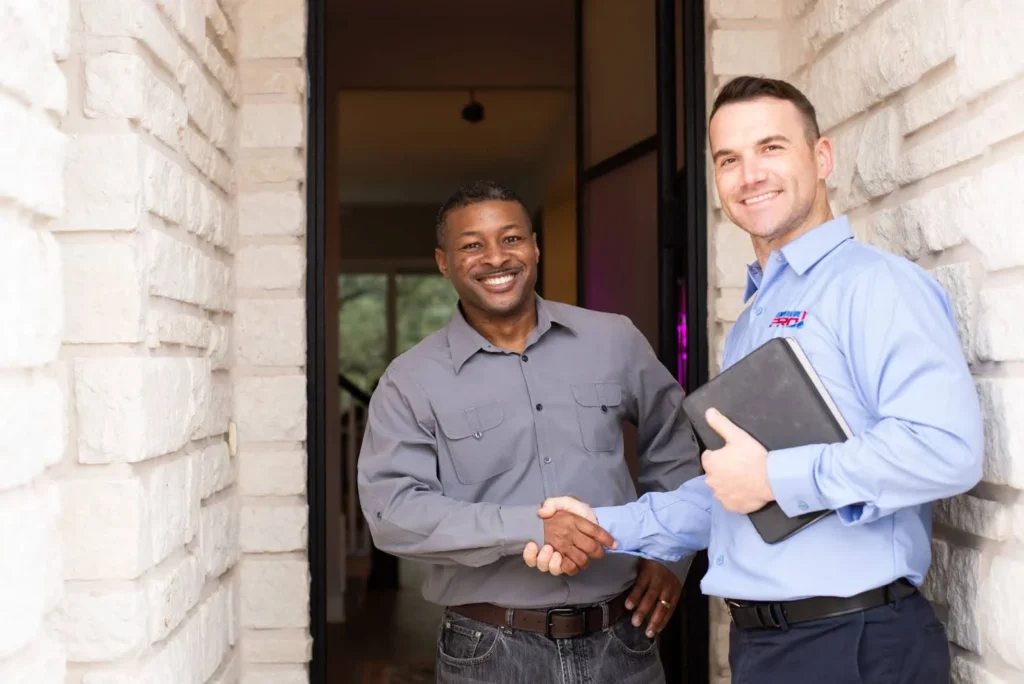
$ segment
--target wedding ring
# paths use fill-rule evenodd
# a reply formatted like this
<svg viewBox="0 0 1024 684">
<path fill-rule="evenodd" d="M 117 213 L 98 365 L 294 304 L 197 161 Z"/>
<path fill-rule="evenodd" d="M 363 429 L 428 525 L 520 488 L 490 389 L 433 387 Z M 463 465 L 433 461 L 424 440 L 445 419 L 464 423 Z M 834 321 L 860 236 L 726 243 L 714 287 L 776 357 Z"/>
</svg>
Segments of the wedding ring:
<svg viewBox="0 0 1024 684">
<path fill-rule="evenodd" d="M 663 599 L 659 599 L 659 602 L 667 608 L 671 608 L 671 603 L 668 601 Z"/>
</svg>

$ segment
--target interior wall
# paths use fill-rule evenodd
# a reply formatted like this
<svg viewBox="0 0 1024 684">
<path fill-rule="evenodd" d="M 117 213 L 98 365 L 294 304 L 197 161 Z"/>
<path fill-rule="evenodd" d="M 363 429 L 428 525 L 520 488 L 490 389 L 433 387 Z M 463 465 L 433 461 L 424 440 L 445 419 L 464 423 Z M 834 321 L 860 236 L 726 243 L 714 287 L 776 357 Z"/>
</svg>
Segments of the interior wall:
<svg viewBox="0 0 1024 684">
<path fill-rule="evenodd" d="M 550 187 L 543 206 L 543 248 L 541 256 L 545 298 L 574 305 L 577 300 L 577 233 L 576 172 L 575 163 L 571 162 L 565 165 Z"/>
<path fill-rule="evenodd" d="M 377 261 L 432 260 L 436 243 L 435 224 L 439 204 L 350 204 L 340 207 L 341 253 L 345 262 L 356 261 Z"/>
</svg>

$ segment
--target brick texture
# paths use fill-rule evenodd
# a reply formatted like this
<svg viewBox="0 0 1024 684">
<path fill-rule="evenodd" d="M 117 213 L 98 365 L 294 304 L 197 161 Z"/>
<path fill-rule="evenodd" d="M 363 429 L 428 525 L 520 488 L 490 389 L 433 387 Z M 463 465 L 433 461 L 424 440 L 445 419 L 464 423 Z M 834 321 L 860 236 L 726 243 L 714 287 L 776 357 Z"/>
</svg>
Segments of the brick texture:
<svg viewBox="0 0 1024 684">
<path fill-rule="evenodd" d="M 1024 302 L 1022 196 L 1016 189 L 1024 178 L 1024 153 L 1018 139 L 1024 128 L 1024 45 L 1014 28 L 1024 25 L 1024 6 L 1014 0 L 863 0 L 856 2 L 833 0 L 749 3 L 736 0 L 710 0 L 708 84 L 713 92 L 740 69 L 789 79 L 805 90 L 817 109 L 822 129 L 834 141 L 837 165 L 828 183 L 834 210 L 850 215 L 858 236 L 911 259 L 930 270 L 950 294 L 966 356 L 975 371 L 986 424 L 985 485 L 968 494 L 936 504 L 933 562 L 924 590 L 945 616 L 953 655 L 953 681 L 964 684 L 994 684 L 1024 680 L 1022 564 L 1024 509 L 1012 503 L 1024 488 L 1024 442 L 1020 446 L 1024 390 L 1011 365 L 1024 359 L 1019 309 Z M 712 350 L 719 366 L 723 338 L 742 309 L 743 264 L 754 258 L 747 239 L 714 205 L 709 218 L 714 264 L 710 296 L 713 309 Z M 727 614 L 718 605 L 712 612 L 712 681 L 729 681 Z"/>
</svg>

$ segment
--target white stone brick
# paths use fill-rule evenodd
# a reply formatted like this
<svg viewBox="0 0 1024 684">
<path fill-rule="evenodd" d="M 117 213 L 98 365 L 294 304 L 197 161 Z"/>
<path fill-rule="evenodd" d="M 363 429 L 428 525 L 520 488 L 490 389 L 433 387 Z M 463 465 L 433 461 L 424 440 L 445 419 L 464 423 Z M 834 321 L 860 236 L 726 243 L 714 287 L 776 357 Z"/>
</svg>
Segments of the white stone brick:
<svg viewBox="0 0 1024 684">
<path fill-rule="evenodd" d="M 742 300 L 743 291 L 736 288 L 729 288 L 722 294 L 726 296 L 719 297 L 716 301 L 714 310 L 717 320 L 731 322 L 735 322 L 747 306 Z"/>
<path fill-rule="evenodd" d="M 932 274 L 948 294 L 958 330 L 958 334 L 965 357 L 970 364 L 974 361 L 976 345 L 975 340 L 977 300 L 975 268 L 970 263 L 963 262 L 938 266 Z"/>
<path fill-rule="evenodd" d="M 305 299 L 245 299 L 238 302 L 237 311 L 233 318 L 235 328 L 232 336 L 235 341 L 237 358 L 241 363 L 262 366 L 303 366 L 306 360 L 305 327 Z"/>
<path fill-rule="evenodd" d="M 963 230 L 968 239 L 980 252 L 983 266 L 988 270 L 995 270 L 1024 264 L 1024 233 L 1015 221 L 1007 218 L 1024 216 L 1024 194 L 1019 189 L 1024 186 L 1024 158 L 1020 156 L 991 165 L 974 176 L 960 196 L 962 200 L 962 212 L 956 217 L 962 220 Z"/>
<path fill-rule="evenodd" d="M 160 231 L 155 230 L 148 233 L 148 239 L 151 268 L 148 281 L 150 294 L 202 306 L 213 311 L 226 311 L 231 307 L 230 270 L 226 264 L 204 253 L 201 249 L 186 244 Z"/>
<path fill-rule="evenodd" d="M 221 667 L 208 684 L 239 684 L 241 676 L 241 660 L 236 649 L 227 656 Z"/>
<path fill-rule="evenodd" d="M 720 76 L 734 76 L 744 74 L 753 74 L 774 77 L 783 76 L 783 32 L 779 29 L 753 30 L 743 30 L 719 29 L 712 32 L 711 57 L 713 73 Z"/>
<path fill-rule="evenodd" d="M 1006 484 L 1019 489 L 1024 488 L 1024 379 L 1018 378 L 978 379 L 979 398 L 985 423 L 986 456 L 984 470 L 984 479 L 995 484 Z"/>
<path fill-rule="evenodd" d="M 152 464 L 146 464 L 138 469 L 145 496 L 145 504 L 149 518 L 147 531 L 149 553 L 148 560 L 150 565 L 162 562 L 183 544 L 191 540 L 198 526 L 200 501 L 199 490 L 199 467 L 193 455 L 188 454 Z"/>
<path fill-rule="evenodd" d="M 920 591 L 930 602 L 939 604 L 948 605 L 948 593 L 950 556 L 951 550 L 950 544 L 941 538 L 931 537 L 931 562 Z"/>
<path fill-rule="evenodd" d="M 715 248 L 715 282 L 718 287 L 723 288 L 727 287 L 744 289 L 746 287 L 747 265 L 755 260 L 754 254 L 749 235 L 743 230 L 729 222 L 724 222 L 717 225 L 714 242 Z"/>
<path fill-rule="evenodd" d="M 929 84 L 926 88 L 907 98 L 900 109 L 901 134 L 907 135 L 920 129 L 957 109 L 962 103 L 964 88 L 960 70 L 953 70 Z"/>
<path fill-rule="evenodd" d="M 116 239 L 112 235 L 100 242 L 84 242 L 63 241 L 62 248 L 65 312 L 65 320 L 63 340 L 68 343 L 132 343 L 144 340 L 143 322 L 145 305 L 143 257 L 136 242 Z"/>
<path fill-rule="evenodd" d="M 244 158 L 237 161 L 236 168 L 237 176 L 240 184 L 278 183 L 300 181 L 305 178 L 306 169 L 303 161 L 297 154 L 292 156 Z"/>
<path fill-rule="evenodd" d="M 302 196 L 297 192 L 257 192 L 239 194 L 239 228 L 242 235 L 303 235 L 305 231 L 305 208 Z"/>
<path fill-rule="evenodd" d="M 984 653 L 994 653 L 1013 668 L 1024 669 L 1024 642 L 1021 638 L 1024 628 L 1024 584 L 1020 581 L 1024 574 L 1024 560 L 996 556 L 992 561 L 983 589 L 979 607 L 984 643 Z"/>
<path fill-rule="evenodd" d="M 193 166 L 224 191 L 229 193 L 232 189 L 232 168 L 230 160 L 220 151 L 203 137 L 204 136 L 190 126 L 186 126 L 182 135 L 182 147 L 186 156 Z"/>
<path fill-rule="evenodd" d="M 243 657 L 246 663 L 304 663 L 309 661 L 311 657 L 312 640 L 310 636 L 305 630 L 290 629 L 280 630 L 248 630 L 243 634 L 242 647 Z"/>
<path fill-rule="evenodd" d="M 132 231 L 136 229 L 142 214 L 142 168 L 140 142 L 137 134 L 91 134 L 71 136 L 65 177 L 67 210 L 56 229 L 74 231 Z"/>
<path fill-rule="evenodd" d="M 886 0 L 816 0 L 812 10 L 805 18 L 800 28 L 810 48 L 815 51 L 820 50 L 825 44 L 846 33 L 859 24 L 875 9 Z"/>
<path fill-rule="evenodd" d="M 203 571 L 207 579 L 217 578 L 237 563 L 240 554 L 239 539 L 239 499 L 235 496 L 222 496 L 203 504 L 200 514 L 199 545 Z"/>
<path fill-rule="evenodd" d="M 236 481 L 236 464 L 230 457 L 227 442 L 219 441 L 204 448 L 199 456 L 201 466 L 200 495 L 203 500 L 216 493 L 228 487 Z"/>
<path fill-rule="evenodd" d="M 204 578 L 198 556 L 188 552 L 182 552 L 174 555 L 155 568 L 146 576 L 145 585 L 149 613 L 148 620 L 149 637 L 152 642 L 162 641 L 183 621 L 186 615 L 198 602 L 202 591 Z"/>
<path fill-rule="evenodd" d="M 145 207 L 153 214 L 173 224 L 181 224 L 185 211 L 185 176 L 180 166 L 166 157 L 160 152 L 147 147 L 143 150 L 143 190 Z"/>
<path fill-rule="evenodd" d="M 950 684 L 1012 684 L 1016 681 L 995 673 L 988 669 L 982 664 L 963 654 L 954 654 L 951 664 L 951 675 Z"/>
<path fill-rule="evenodd" d="M 57 379 L 48 373 L 26 370 L 0 371 L 0 490 L 16 487 L 31 482 L 45 467 L 60 460 L 66 445 L 67 425 L 65 398 Z"/>
<path fill-rule="evenodd" d="M 773 19 L 785 17 L 783 0 L 712 0 L 709 4 L 710 16 L 716 19 L 755 19 L 762 18 Z"/>
<path fill-rule="evenodd" d="M 1012 525 L 1015 539 L 1017 543 L 1024 544 L 1024 504 L 1016 506 L 1014 513 Z"/>
<path fill-rule="evenodd" d="M 924 74 L 953 56 L 955 30 L 954 17 L 954 0 L 902 0 L 889 6 L 864 29 L 851 37 L 810 67 L 810 85 L 806 94 L 816 107 L 821 128 L 827 130 L 896 92 L 918 81 Z"/>
<path fill-rule="evenodd" d="M 200 606 L 198 613 L 203 632 L 202 657 L 199 681 L 204 682 L 209 681 L 217 671 L 231 649 L 228 640 L 230 629 L 229 625 L 231 618 L 230 593 L 223 585 Z"/>
<path fill-rule="evenodd" d="M 920 258 L 926 252 L 920 227 L 916 222 L 907 220 L 905 211 L 902 206 L 880 211 L 870 216 L 865 222 L 866 233 L 870 238 L 870 242 L 888 251 L 914 261 Z M 852 192 L 845 195 L 848 201 L 854 201 Z"/>
<path fill-rule="evenodd" d="M 42 365 L 56 359 L 60 347 L 62 317 L 64 305 L 61 284 L 61 269 L 59 249 L 52 235 L 34 229 L 28 222 L 25 214 L 9 207 L 0 209 L 0 228 L 3 234 L 3 247 L 0 251 L 0 348 L 0 368 Z"/>
<path fill-rule="evenodd" d="M 307 473 L 305 452 L 300 450 L 286 451 L 250 451 L 243 449 L 239 454 L 239 486 L 241 494 L 252 496 L 277 496 L 300 495 L 305 493 Z"/>
<path fill-rule="evenodd" d="M 1007 361 L 1024 359 L 1024 324 L 1021 320 L 1020 313 L 1024 304 L 1024 283 L 1010 286 L 984 289 L 980 291 L 979 325 L 977 339 L 978 357 L 982 360 Z"/>
<path fill-rule="evenodd" d="M 69 580 L 134 579 L 148 568 L 148 551 L 145 538 L 147 522 L 143 488 L 139 480 L 113 476 L 60 480 L 59 486 L 62 497 L 60 527 L 63 541 L 65 573 Z"/>
<path fill-rule="evenodd" d="M 222 150 L 227 148 L 233 134 L 233 108 L 215 86 L 209 82 L 202 68 L 190 60 L 184 60 L 179 70 L 178 79 L 182 85 L 184 98 L 190 117 L 209 141 Z"/>
<path fill-rule="evenodd" d="M 237 54 L 237 38 L 231 24 L 230 20 L 217 0 L 211 0 L 207 3 L 207 15 L 210 24 L 221 49 L 231 58 L 235 58 Z"/>
<path fill-rule="evenodd" d="M 242 59 L 277 58 L 301 58 L 305 53 L 305 0 L 249 0 L 240 5 L 238 10 L 239 40 L 239 54 Z"/>
<path fill-rule="evenodd" d="M 1006 540 L 1010 535 L 1012 525 L 1010 508 L 1001 503 L 965 494 L 938 501 L 934 509 L 936 522 L 982 537 L 998 541 Z"/>
<path fill-rule="evenodd" d="M 178 314 L 161 311 L 150 311 L 147 318 L 147 344 L 154 349 L 161 343 L 179 344 L 185 346 L 206 349 L 210 346 L 213 336 L 214 325 L 207 319 L 185 314 Z"/>
<path fill-rule="evenodd" d="M 119 36 L 135 38 L 142 42 L 162 63 L 172 74 L 176 74 L 180 63 L 185 57 L 183 50 L 160 16 L 153 3 L 146 2 L 124 5 L 106 0 L 80 0 L 80 9 L 85 31 L 102 36 Z"/>
<path fill-rule="evenodd" d="M 178 450 L 194 437 L 210 405 L 210 369 L 208 360 L 193 358 L 91 358 L 75 361 L 75 391 L 78 421 L 79 461 L 85 463 L 135 462 Z"/>
<path fill-rule="evenodd" d="M 949 547 L 948 554 L 937 555 L 933 561 L 933 571 L 936 576 L 934 583 L 943 585 L 942 592 L 949 609 L 949 618 L 947 626 L 948 637 L 954 643 L 969 650 L 978 651 L 981 644 L 980 621 L 977 608 L 980 588 L 982 586 L 981 573 L 982 562 L 981 554 L 977 549 L 956 547 Z"/>
<path fill-rule="evenodd" d="M 63 646 L 47 633 L 43 632 L 37 639 L 9 659 L 0 660 L 0 680 L 6 684 L 64 684 L 66 675 L 66 658 Z"/>
<path fill-rule="evenodd" d="M 205 413 L 203 423 L 194 437 L 196 439 L 225 434 L 228 429 L 228 423 L 233 411 L 233 394 L 231 381 L 224 377 L 218 377 L 212 380 L 209 406 Z"/>
<path fill-rule="evenodd" d="M 67 649 L 68 659 L 73 662 L 87 663 L 104 662 L 118 658 L 149 644 L 147 629 L 147 604 L 144 586 L 140 583 L 127 583 L 114 587 L 107 584 L 95 587 L 90 583 L 71 583 L 60 605 L 50 616 L 49 624 L 54 633 L 59 636 Z"/>
<path fill-rule="evenodd" d="M 214 325 L 210 345 L 207 351 L 213 370 L 227 370 L 233 365 L 233 357 L 231 353 L 231 335 L 229 326 Z"/>
<path fill-rule="evenodd" d="M 171 21 L 177 31 L 193 49 L 198 49 L 203 43 L 205 36 L 206 4 L 205 0 L 156 0 L 158 6 Z"/>
<path fill-rule="evenodd" d="M 235 274 L 237 286 L 240 290 L 247 289 L 273 290 L 277 289 L 292 290 L 300 288 L 304 281 L 306 262 L 305 250 L 300 244 L 285 245 L 246 246 L 240 249 L 235 260 Z"/>
<path fill-rule="evenodd" d="M 306 74 L 302 68 L 290 66 L 266 66 L 260 63 L 243 63 L 240 69 L 241 86 L 243 94 L 304 94 L 306 85 Z"/>
<path fill-rule="evenodd" d="M 307 627 L 309 622 L 309 575 L 308 564 L 305 559 L 281 559 L 270 557 L 246 556 L 241 563 L 241 619 L 243 628 L 270 629 Z"/>
<path fill-rule="evenodd" d="M 259 665 L 246 667 L 242 676 L 241 684 L 308 684 L 309 675 L 304 666 L 288 665 Z"/>
<path fill-rule="evenodd" d="M 216 80 L 224 90 L 233 105 L 238 105 L 241 101 L 241 91 L 238 72 L 234 64 L 228 61 L 213 40 L 207 40 L 201 54 L 203 62 Z M 211 0 L 211 5 L 216 5 L 215 0 Z"/>
<path fill-rule="evenodd" d="M 301 104 L 281 103 L 270 104 L 244 104 L 241 111 L 242 122 L 240 136 L 240 144 L 242 148 L 277 147 L 301 147 L 304 140 L 304 113 Z"/>
<path fill-rule="evenodd" d="M 273 500 L 254 499 L 244 502 L 241 512 L 241 545 L 244 553 L 277 553 L 303 550 L 307 547 L 308 535 L 308 510 L 305 503 L 279 503 Z"/>
<path fill-rule="evenodd" d="M 187 119 L 186 105 L 177 94 L 154 74 L 144 59 L 137 55 L 112 52 L 91 57 L 85 61 L 85 94 L 84 113 L 87 117 L 100 118 L 126 118 L 140 123 L 142 127 L 171 148 L 176 148 Z"/>
<path fill-rule="evenodd" d="M 10 656 L 26 646 L 36 637 L 42 625 L 50 588 L 47 574 L 40 570 L 52 559 L 51 549 L 57 545 L 55 492 L 46 486 L 30 486 L 9 492 L 0 493 L 0 538 L 4 552 L 0 554 L 0 627 L 0 659 Z"/>
<path fill-rule="evenodd" d="M 289 375 L 285 376 L 243 378 L 237 381 L 234 413 L 238 422 L 238 436 L 242 443 L 260 441 L 303 441 L 306 436 L 307 419 L 306 380 L 305 375 Z"/>
<path fill-rule="evenodd" d="M 66 136 L 54 127 L 46 118 L 30 113 L 8 96 L 0 92 L 0 130 L 17 131 L 17 135 L 0 136 L 0 158 L 3 162 L 0 166 L 0 199 L 11 199 L 31 211 L 50 217 L 60 216 L 64 209 L 64 167 L 67 144 Z M 0 55 L 0 70 L 4 58 Z"/>
<path fill-rule="evenodd" d="M 962 22 L 957 48 L 957 66 L 963 77 L 966 94 L 971 95 L 978 94 L 1024 73 L 1024 43 L 1020 38 L 1020 27 L 1024 25 L 1024 6 L 1017 0 L 970 0 L 964 4 Z"/>
<path fill-rule="evenodd" d="M 0 27 L 0 89 L 10 91 L 26 102 L 34 104 L 61 115 L 67 111 L 67 83 L 63 73 L 54 61 L 54 54 L 64 47 L 56 42 L 59 26 L 54 26 L 58 9 L 55 3 L 40 4 L 33 2 L 5 2 Z"/>
</svg>

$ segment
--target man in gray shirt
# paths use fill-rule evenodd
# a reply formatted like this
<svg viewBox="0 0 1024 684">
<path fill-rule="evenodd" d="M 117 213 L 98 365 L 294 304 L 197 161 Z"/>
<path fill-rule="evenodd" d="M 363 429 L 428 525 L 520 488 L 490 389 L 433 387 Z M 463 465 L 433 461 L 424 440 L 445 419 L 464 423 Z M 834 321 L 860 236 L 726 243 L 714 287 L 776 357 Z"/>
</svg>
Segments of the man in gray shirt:
<svg viewBox="0 0 1024 684">
<path fill-rule="evenodd" d="M 637 500 L 637 492 L 623 455 L 622 421 L 638 426 L 639 484 L 644 491 L 670 491 L 700 473 L 697 444 L 680 408 L 682 389 L 653 353 L 649 343 L 627 318 L 545 301 L 534 293 L 540 254 L 526 208 L 514 192 L 485 181 L 462 188 L 445 203 L 438 214 L 436 260 L 461 299 L 448 325 L 390 363 L 373 395 L 359 465 L 358 482 L 362 506 L 376 546 L 385 552 L 432 565 L 423 589 L 426 599 L 447 607 L 438 643 L 438 682 L 661 682 L 664 678 L 654 637 L 673 612 L 691 559 L 670 566 L 621 554 L 603 554 L 615 541 L 592 522 L 565 511 L 543 520 L 536 513 L 545 498 L 569 492 L 596 505 L 618 505 Z M 525 546 L 550 544 L 564 559 L 562 576 L 536 573 L 521 562 Z"/>
</svg>

